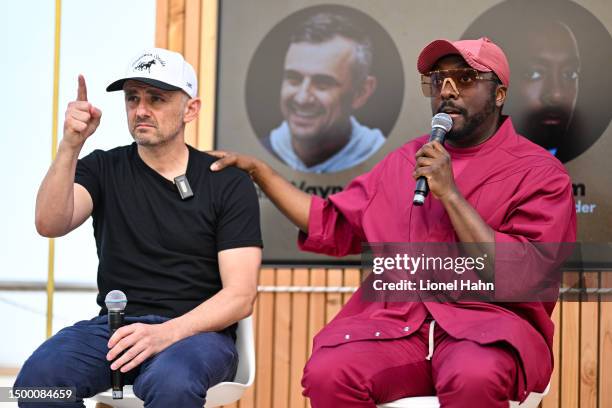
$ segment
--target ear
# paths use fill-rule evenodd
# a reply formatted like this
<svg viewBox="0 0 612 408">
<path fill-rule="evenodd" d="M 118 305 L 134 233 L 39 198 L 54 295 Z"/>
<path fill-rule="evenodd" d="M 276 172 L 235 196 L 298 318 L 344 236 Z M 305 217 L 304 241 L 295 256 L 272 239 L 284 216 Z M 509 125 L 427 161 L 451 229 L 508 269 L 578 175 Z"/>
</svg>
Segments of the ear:
<svg viewBox="0 0 612 408">
<path fill-rule="evenodd" d="M 354 95 L 352 101 L 351 106 L 353 110 L 359 109 L 366 104 L 371 95 L 375 92 L 377 85 L 377 81 L 376 77 L 372 76 L 368 76 L 363 82 L 361 86 Z"/>
<path fill-rule="evenodd" d="M 506 99 L 507 93 L 507 87 L 503 85 L 498 85 L 496 91 L 496 105 L 499 109 L 500 108 L 504 105 Z"/>
<path fill-rule="evenodd" d="M 184 123 L 188 123 L 197 118 L 198 115 L 201 108 L 201 101 L 198 97 L 187 100 L 185 107 L 183 118 Z"/>
</svg>

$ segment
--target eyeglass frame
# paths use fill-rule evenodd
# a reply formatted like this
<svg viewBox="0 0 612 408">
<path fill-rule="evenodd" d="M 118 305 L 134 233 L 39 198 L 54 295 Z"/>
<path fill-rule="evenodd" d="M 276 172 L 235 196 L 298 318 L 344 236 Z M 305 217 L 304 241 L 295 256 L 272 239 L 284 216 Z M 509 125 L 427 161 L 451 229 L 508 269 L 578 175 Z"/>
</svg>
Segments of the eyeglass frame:
<svg viewBox="0 0 612 408">
<path fill-rule="evenodd" d="M 421 89 L 424 96 L 430 98 L 439 95 L 446 86 L 447 79 L 453 89 L 458 94 L 460 94 L 459 88 L 465 89 L 473 87 L 475 83 L 471 85 L 465 86 L 465 84 L 461 85 L 458 87 L 452 76 L 445 77 L 443 82 L 439 89 L 440 89 L 439 93 L 433 93 L 431 87 L 432 89 L 431 75 L 435 73 L 439 73 L 455 71 L 473 72 L 477 73 L 472 77 L 476 80 L 491 81 L 501 84 L 501 82 L 494 72 L 482 72 L 470 67 L 471 68 L 466 67 L 464 68 L 458 68 L 443 70 L 434 70 L 421 75 Z M 426 84 L 429 92 L 426 91 Z"/>
</svg>

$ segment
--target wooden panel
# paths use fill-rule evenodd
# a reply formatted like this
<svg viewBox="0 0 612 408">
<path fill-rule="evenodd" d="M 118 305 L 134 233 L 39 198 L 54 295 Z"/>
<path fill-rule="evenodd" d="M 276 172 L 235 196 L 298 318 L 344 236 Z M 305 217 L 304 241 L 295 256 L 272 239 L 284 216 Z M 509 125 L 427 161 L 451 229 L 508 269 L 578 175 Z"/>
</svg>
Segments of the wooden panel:
<svg viewBox="0 0 612 408">
<path fill-rule="evenodd" d="M 202 0 L 201 17 L 199 78 L 200 96 L 202 100 L 202 108 L 198 119 L 198 123 L 197 127 L 198 131 L 198 148 L 202 150 L 209 150 L 213 148 L 215 120 L 216 80 L 217 56 L 217 35 L 218 13 L 218 5 L 217 0 Z"/>
<path fill-rule="evenodd" d="M 599 408 L 606 408 L 612 407 L 612 295 L 603 296 L 600 305 L 600 314 L 601 318 L 600 333 L 599 356 Z M 601 283 L 601 288 L 612 288 L 612 271 L 602 272 Z"/>
<path fill-rule="evenodd" d="M 289 383 L 290 390 L 289 401 L 289 408 L 305 408 L 305 399 L 302 395 L 301 379 L 303 371 L 308 355 L 309 340 L 308 333 L 308 293 L 292 293 L 291 334 L 290 382 Z M 309 286 L 309 271 L 306 269 L 295 269 L 293 272 L 293 286 Z"/>
<path fill-rule="evenodd" d="M 581 302 L 581 316 L 579 362 L 580 360 L 580 408 L 597 408 L 598 366 L 598 337 L 599 305 L 597 301 L 597 296 L 590 295 L 586 300 Z M 584 274 L 584 281 L 586 288 L 594 288 L 598 287 L 598 272 L 590 272 Z"/>
<path fill-rule="evenodd" d="M 199 56 L 200 50 L 200 25 L 201 21 L 200 0 L 185 0 L 185 13 L 184 50 L 183 54 L 186 60 L 195 68 L 196 76 L 199 71 L 199 66 L 200 60 Z M 197 129 L 198 121 L 195 120 L 187 124 L 185 131 L 185 139 L 188 144 L 195 147 L 198 147 L 198 133 Z"/>
<path fill-rule="evenodd" d="M 340 310 L 342 305 L 342 294 L 330 292 L 326 294 L 326 323 L 332 320 Z M 343 285 L 343 269 L 328 269 L 327 272 L 327 286 L 336 286 L 338 287 Z"/>
<path fill-rule="evenodd" d="M 155 46 L 161 48 L 168 48 L 168 20 L 169 0 L 156 0 L 156 21 L 155 42 Z"/>
<path fill-rule="evenodd" d="M 551 387 L 548 395 L 543 400 L 541 404 L 542 408 L 559 408 L 559 396 L 560 374 L 560 368 L 562 356 L 560 354 L 560 338 L 561 316 L 560 312 L 562 307 L 560 302 L 557 303 L 551 317 L 555 326 L 555 330 L 553 340 L 554 368 L 551 378 L 550 385 Z"/>
<path fill-rule="evenodd" d="M 573 408 L 578 407 L 579 379 L 579 334 L 580 303 L 576 301 L 564 301 L 562 304 L 561 317 L 562 315 L 561 334 L 561 382 L 560 388 L 561 394 L 561 408 Z M 566 273 L 566 281 L 573 287 L 577 286 L 574 283 L 578 281 L 578 273 Z"/>
<path fill-rule="evenodd" d="M 169 0 L 168 29 L 168 49 L 182 53 L 184 50 L 184 39 L 185 17 L 185 0 Z"/>
<path fill-rule="evenodd" d="M 310 293 L 309 298 L 308 335 L 309 333 L 308 353 L 309 357 L 312 353 L 312 340 L 319 331 L 321 330 L 325 323 L 325 314 L 326 310 L 325 305 L 325 293 Z M 326 286 L 326 269 L 312 269 L 310 272 L 310 286 Z"/>
<path fill-rule="evenodd" d="M 345 269 L 344 277 L 344 281 L 343 285 L 346 287 L 359 287 L 361 282 L 360 281 L 360 270 L 355 268 Z M 354 293 L 343 293 L 343 305 L 346 304 L 353 294 Z"/>
<path fill-rule="evenodd" d="M 194 68 L 196 72 L 199 72 L 200 56 L 200 41 L 201 19 L 201 4 L 200 0 L 185 0 L 185 11 L 184 50 L 183 54 L 185 58 Z"/>
<path fill-rule="evenodd" d="M 273 371 L 272 375 L 273 379 L 272 408 L 286 408 L 289 400 L 289 379 L 290 335 L 291 299 L 290 293 L 286 292 L 277 292 L 275 296 L 274 338 Z M 291 285 L 291 269 L 276 269 L 276 286 L 287 286 Z"/>
<path fill-rule="evenodd" d="M 255 384 L 257 388 L 255 393 L 256 401 L 256 407 L 272 407 L 272 387 L 273 351 L 274 307 L 274 293 L 260 293 L 257 300 L 258 306 L 257 314 L 258 313 L 256 361 L 257 372 Z M 264 268 L 260 274 L 260 285 L 267 286 L 274 286 L 274 269 Z"/>
</svg>

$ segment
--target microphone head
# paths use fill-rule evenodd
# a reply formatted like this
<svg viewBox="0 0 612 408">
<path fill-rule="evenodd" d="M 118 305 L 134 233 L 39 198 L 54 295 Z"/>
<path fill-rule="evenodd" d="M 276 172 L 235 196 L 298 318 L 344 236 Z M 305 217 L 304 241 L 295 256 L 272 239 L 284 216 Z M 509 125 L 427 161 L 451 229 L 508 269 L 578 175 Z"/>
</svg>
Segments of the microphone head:
<svg viewBox="0 0 612 408">
<path fill-rule="evenodd" d="M 105 300 L 105 305 L 109 311 L 123 311 L 127 304 L 127 297 L 122 291 L 118 290 L 113 290 L 106 295 Z"/>
<path fill-rule="evenodd" d="M 452 128 L 453 122 L 452 117 L 449 115 L 445 113 L 439 113 L 435 115 L 434 115 L 432 119 L 431 124 L 432 129 L 435 128 L 439 128 L 444 129 L 445 132 L 447 132 Z"/>
</svg>

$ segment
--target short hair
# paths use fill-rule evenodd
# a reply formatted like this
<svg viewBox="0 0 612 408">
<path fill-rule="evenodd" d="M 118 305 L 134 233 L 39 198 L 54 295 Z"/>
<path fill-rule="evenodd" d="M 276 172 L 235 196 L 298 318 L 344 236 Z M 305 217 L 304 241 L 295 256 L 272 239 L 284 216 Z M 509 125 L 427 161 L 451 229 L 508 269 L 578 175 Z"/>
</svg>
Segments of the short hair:
<svg viewBox="0 0 612 408">
<path fill-rule="evenodd" d="M 313 15 L 298 25 L 290 38 L 290 44 L 299 42 L 322 43 L 333 39 L 334 37 L 339 36 L 352 40 L 356 43 L 355 50 L 355 60 L 352 67 L 353 87 L 362 83 L 370 73 L 373 58 L 372 47 L 372 42 L 368 34 L 352 19 L 344 15 L 328 12 L 322 12 Z"/>
</svg>

